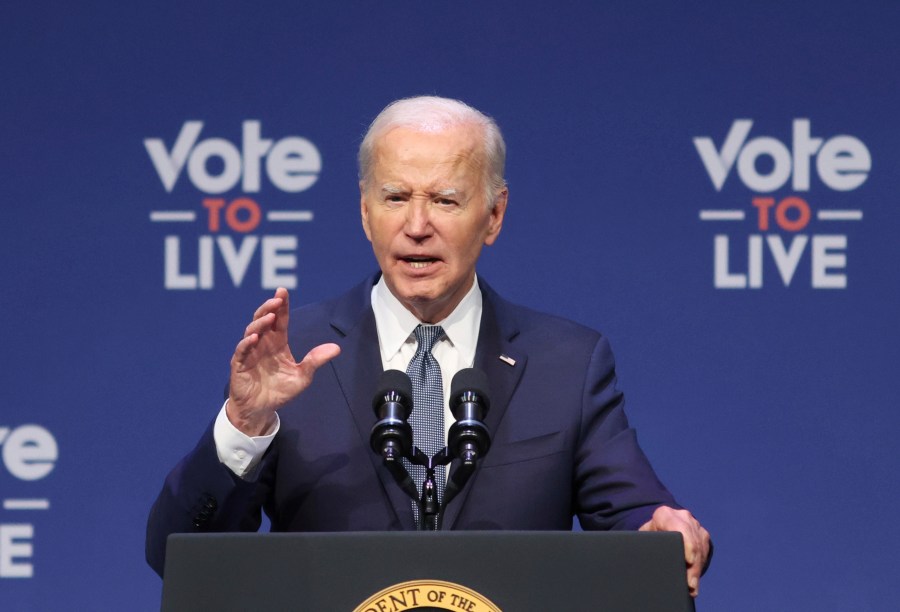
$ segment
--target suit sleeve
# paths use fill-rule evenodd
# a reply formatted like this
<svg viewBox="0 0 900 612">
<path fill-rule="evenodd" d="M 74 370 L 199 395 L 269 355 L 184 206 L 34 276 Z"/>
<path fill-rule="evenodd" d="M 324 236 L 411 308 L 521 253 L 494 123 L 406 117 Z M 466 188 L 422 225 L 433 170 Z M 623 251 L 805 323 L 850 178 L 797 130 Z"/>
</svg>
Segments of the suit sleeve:
<svg viewBox="0 0 900 612">
<path fill-rule="evenodd" d="M 167 537 L 173 533 L 186 533 L 256 531 L 260 525 L 262 504 L 267 488 L 265 475 L 271 465 L 273 450 L 269 449 L 257 469 L 242 479 L 220 462 L 216 451 L 212 424 L 197 445 L 167 476 L 163 488 L 152 507 L 148 518 L 145 551 L 148 564 L 162 577 L 164 571 Z"/>
<path fill-rule="evenodd" d="M 673 497 L 659 480 L 645 455 L 638 444 L 635 431 L 629 426 L 624 410 L 624 396 L 616 387 L 615 362 L 608 341 L 602 335 L 595 346 L 588 365 L 583 388 L 581 421 L 575 457 L 575 511 L 584 530 L 636 530 L 650 519 L 655 509 L 661 505 L 678 507 Z"/>
</svg>

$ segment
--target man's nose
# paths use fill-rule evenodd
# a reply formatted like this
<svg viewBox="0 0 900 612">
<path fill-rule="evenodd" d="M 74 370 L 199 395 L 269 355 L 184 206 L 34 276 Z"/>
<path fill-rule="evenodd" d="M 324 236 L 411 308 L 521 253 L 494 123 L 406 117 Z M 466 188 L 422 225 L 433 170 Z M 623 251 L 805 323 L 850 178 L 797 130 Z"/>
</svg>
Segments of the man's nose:
<svg viewBox="0 0 900 612">
<path fill-rule="evenodd" d="M 430 216 L 431 214 L 431 203 L 425 199 L 415 199 L 410 201 L 407 211 L 405 230 L 410 237 L 417 238 L 421 238 L 429 236 L 432 231 Z"/>
</svg>

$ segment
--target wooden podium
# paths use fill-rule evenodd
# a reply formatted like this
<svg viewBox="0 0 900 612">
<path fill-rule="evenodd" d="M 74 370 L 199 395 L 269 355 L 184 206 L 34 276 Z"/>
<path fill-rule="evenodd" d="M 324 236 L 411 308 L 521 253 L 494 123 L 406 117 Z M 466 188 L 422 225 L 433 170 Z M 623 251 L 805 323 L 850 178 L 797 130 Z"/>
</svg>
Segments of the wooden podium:
<svg viewBox="0 0 900 612">
<path fill-rule="evenodd" d="M 596 532 L 370 532 L 362 533 L 252 534 L 176 534 L 169 537 L 161 609 L 168 611 L 230 611 L 389 612 L 451 610 L 466 612 L 605 611 L 686 612 L 695 610 L 687 589 L 681 535 L 676 533 Z"/>
</svg>

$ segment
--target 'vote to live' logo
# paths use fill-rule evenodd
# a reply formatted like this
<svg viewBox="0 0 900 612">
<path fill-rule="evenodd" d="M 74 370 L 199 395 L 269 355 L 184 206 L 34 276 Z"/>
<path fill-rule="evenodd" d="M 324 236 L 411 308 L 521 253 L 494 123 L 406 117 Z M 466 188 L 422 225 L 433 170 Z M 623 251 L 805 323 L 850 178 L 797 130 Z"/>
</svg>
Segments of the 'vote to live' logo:
<svg viewBox="0 0 900 612">
<path fill-rule="evenodd" d="M 34 515 L 29 512 L 50 510 L 50 500 L 45 497 L 34 497 L 30 485 L 42 480 L 53 472 L 59 455 L 57 442 L 52 433 L 40 425 L 30 424 L 11 426 L 0 423 L 0 571 L 0 579 L 15 578 L 33 578 L 36 552 L 33 542 L 35 535 Z M 10 491 L 26 493 L 25 496 L 10 493 Z"/>
<path fill-rule="evenodd" d="M 850 135 L 836 135 L 827 139 L 811 136 L 810 119 L 794 119 L 791 148 L 776 138 L 762 135 L 748 140 L 754 121 L 747 119 L 734 120 L 723 142 L 718 147 L 710 137 L 697 137 L 692 140 L 716 192 L 720 192 L 734 171 L 745 187 L 759 195 L 750 198 L 749 206 L 735 209 L 709 209 L 700 211 L 701 221 L 728 223 L 752 221 L 756 231 L 750 234 L 718 233 L 714 239 L 714 287 L 725 289 L 763 288 L 765 255 L 769 254 L 784 287 L 790 287 L 806 253 L 812 288 L 844 289 L 847 285 L 847 235 L 831 233 L 809 234 L 809 227 L 826 227 L 833 222 L 854 222 L 862 220 L 862 211 L 857 209 L 816 209 L 799 193 L 808 192 L 814 175 L 824 186 L 841 193 L 855 190 L 865 182 L 871 167 L 871 156 L 864 143 Z M 780 196 L 770 195 L 789 184 L 792 193 Z M 734 260 L 745 262 L 745 267 L 738 268 Z"/>
<path fill-rule="evenodd" d="M 166 192 L 172 194 L 181 176 L 186 175 L 193 187 L 206 194 L 215 196 L 234 190 L 242 192 L 236 197 L 203 197 L 198 206 L 172 210 L 154 210 L 149 218 L 156 223 L 187 224 L 202 223 L 204 234 L 187 236 L 175 233 L 167 235 L 164 240 L 164 284 L 167 289 L 193 290 L 214 288 L 216 280 L 215 270 L 223 264 L 233 287 L 240 287 L 254 259 L 258 259 L 260 285 L 264 290 L 282 286 L 292 290 L 297 287 L 296 266 L 297 237 L 292 234 L 258 234 L 261 223 L 272 224 L 313 221 L 313 213 L 308 210 L 264 210 L 252 195 L 260 192 L 263 176 L 280 191 L 294 193 L 305 191 L 316 182 L 321 171 L 321 157 L 315 145 L 304 137 L 290 136 L 276 141 L 262 137 L 260 121 L 248 120 L 242 123 L 242 140 L 240 148 L 223 137 L 198 140 L 204 125 L 201 121 L 186 121 L 172 145 L 168 146 L 159 138 L 145 138 L 144 146 Z"/>
</svg>

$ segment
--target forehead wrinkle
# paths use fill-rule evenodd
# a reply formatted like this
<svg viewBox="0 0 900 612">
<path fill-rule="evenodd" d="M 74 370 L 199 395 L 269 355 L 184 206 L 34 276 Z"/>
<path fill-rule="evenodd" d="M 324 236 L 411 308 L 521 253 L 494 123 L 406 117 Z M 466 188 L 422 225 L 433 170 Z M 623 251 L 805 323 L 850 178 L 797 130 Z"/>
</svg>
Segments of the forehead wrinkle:
<svg viewBox="0 0 900 612">
<path fill-rule="evenodd" d="M 476 192 L 485 179 L 485 166 L 483 152 L 479 142 L 467 141 L 454 146 L 431 152 L 431 159 L 421 157 L 416 146 L 403 146 L 391 141 L 394 129 L 379 138 L 374 147 L 374 162 L 372 166 L 372 178 L 377 179 L 380 173 L 386 181 L 381 186 L 381 194 L 396 195 L 421 191 L 430 196 L 439 195 L 443 197 L 465 197 L 473 188 Z M 418 184 L 421 179 L 431 184 Z M 425 134 L 422 130 L 411 130 Z"/>
</svg>

